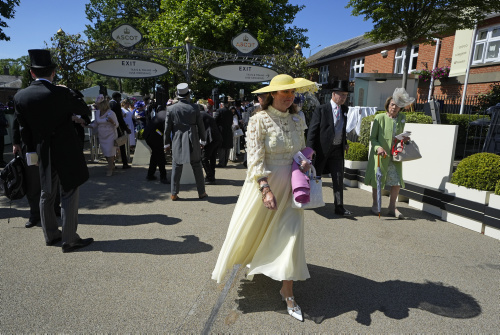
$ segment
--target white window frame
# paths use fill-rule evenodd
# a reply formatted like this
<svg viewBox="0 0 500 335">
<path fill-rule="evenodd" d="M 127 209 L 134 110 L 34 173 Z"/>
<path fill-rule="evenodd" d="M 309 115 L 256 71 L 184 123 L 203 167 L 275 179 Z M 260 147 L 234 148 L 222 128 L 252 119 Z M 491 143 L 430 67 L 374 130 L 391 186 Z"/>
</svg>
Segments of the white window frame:
<svg viewBox="0 0 500 335">
<path fill-rule="evenodd" d="M 476 37 L 474 48 L 473 60 L 472 64 L 482 64 L 492 62 L 500 62 L 500 25 L 498 25 L 478 30 Z M 496 55 L 490 56 L 488 54 L 488 50 L 494 46 L 492 45 L 496 45 Z M 494 32 L 497 36 L 493 36 Z"/>
<path fill-rule="evenodd" d="M 351 81 L 355 79 L 355 74 L 358 73 L 364 73 L 365 58 L 363 57 L 359 58 L 356 58 L 351 60 L 350 69 L 350 78 L 349 78 Z"/>
<path fill-rule="evenodd" d="M 328 83 L 329 73 L 329 67 L 328 65 L 324 65 L 319 67 L 319 74 L 318 83 L 322 84 L 326 84 Z"/>
<path fill-rule="evenodd" d="M 395 74 L 402 74 L 403 72 L 403 65 L 405 60 L 406 52 L 406 47 L 402 47 L 397 49 L 395 54 L 394 71 Z M 408 68 L 408 73 L 412 72 L 416 69 L 417 65 L 418 57 L 419 45 L 412 45 L 410 57 L 410 62 Z"/>
</svg>

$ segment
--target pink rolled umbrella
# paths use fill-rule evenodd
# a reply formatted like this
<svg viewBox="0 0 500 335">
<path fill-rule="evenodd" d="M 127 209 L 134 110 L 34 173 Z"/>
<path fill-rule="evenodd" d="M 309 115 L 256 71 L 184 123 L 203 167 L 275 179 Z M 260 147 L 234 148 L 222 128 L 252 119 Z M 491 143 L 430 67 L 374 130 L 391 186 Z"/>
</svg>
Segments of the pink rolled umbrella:
<svg viewBox="0 0 500 335">
<path fill-rule="evenodd" d="M 299 165 L 294 158 L 292 165 L 292 175 L 291 179 L 293 198 L 299 203 L 304 204 L 310 202 L 310 194 L 309 177 L 301 171 L 300 172 Z M 312 148 L 307 147 L 300 151 L 307 159 L 311 160 L 312 156 L 314 152 Z"/>
</svg>

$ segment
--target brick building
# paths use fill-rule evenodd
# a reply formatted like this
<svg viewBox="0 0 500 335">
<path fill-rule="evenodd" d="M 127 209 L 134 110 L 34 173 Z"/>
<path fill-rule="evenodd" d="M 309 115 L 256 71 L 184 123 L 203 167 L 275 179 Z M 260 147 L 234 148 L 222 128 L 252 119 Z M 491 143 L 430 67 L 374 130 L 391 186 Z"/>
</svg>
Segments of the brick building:
<svg viewBox="0 0 500 335">
<path fill-rule="evenodd" d="M 320 93 L 325 101 L 329 98 L 328 84 L 335 80 L 350 80 L 353 93 L 351 95 L 350 105 L 362 105 L 362 98 L 356 90 L 356 86 L 362 84 L 361 80 L 381 83 L 383 81 L 394 81 L 393 86 L 401 83 L 403 62 L 405 58 L 406 45 L 399 40 L 377 44 L 361 36 L 327 47 L 308 58 L 310 66 L 318 69 L 319 74 L 313 79 L 325 87 Z M 466 93 L 469 99 L 475 97 L 479 94 L 488 92 L 493 82 L 500 82 L 500 12 L 488 16 L 477 27 L 471 68 Z M 453 60 L 453 51 L 456 35 L 442 37 L 438 43 L 415 43 L 412 47 L 407 90 L 417 96 L 417 101 L 422 102 L 427 101 L 430 85 L 429 81 L 418 80 L 418 76 L 410 73 L 426 69 L 432 71 L 437 48 L 437 67 L 451 67 Z M 439 99 L 460 103 L 465 81 L 465 74 L 440 80 L 434 80 L 433 96 Z"/>
</svg>

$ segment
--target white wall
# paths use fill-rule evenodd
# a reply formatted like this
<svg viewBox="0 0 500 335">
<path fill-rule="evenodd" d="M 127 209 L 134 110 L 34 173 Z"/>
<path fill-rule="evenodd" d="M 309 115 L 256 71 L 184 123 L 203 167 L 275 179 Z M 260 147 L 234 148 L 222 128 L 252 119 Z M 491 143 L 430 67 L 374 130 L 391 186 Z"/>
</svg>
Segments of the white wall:
<svg viewBox="0 0 500 335">
<path fill-rule="evenodd" d="M 411 138 L 419 147 L 422 158 L 417 160 L 403 163 L 403 180 L 432 188 L 444 190 L 445 182 L 450 181 L 453 165 L 456 139 L 458 131 L 458 126 L 454 125 L 430 124 L 423 124 L 407 123 L 404 130 L 412 132 Z"/>
<path fill-rule="evenodd" d="M 368 81 L 368 89 L 365 93 L 367 96 L 367 102 L 366 106 L 374 107 L 378 107 L 378 110 L 385 110 L 384 105 L 387 98 L 393 94 L 395 89 L 401 86 L 401 78 L 395 79 L 389 79 L 382 83 L 379 83 L 375 81 Z M 411 97 L 416 97 L 417 91 L 417 80 L 413 79 L 408 79 L 407 84 L 406 90 Z"/>
</svg>

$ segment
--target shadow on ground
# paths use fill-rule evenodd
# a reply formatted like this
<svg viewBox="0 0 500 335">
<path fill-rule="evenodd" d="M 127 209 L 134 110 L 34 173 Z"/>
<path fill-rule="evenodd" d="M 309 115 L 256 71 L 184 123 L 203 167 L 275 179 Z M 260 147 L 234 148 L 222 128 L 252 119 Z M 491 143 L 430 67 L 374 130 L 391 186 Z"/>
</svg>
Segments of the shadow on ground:
<svg viewBox="0 0 500 335">
<path fill-rule="evenodd" d="M 400 320 L 408 317 L 412 308 L 422 310 L 445 317 L 462 319 L 475 317 L 481 314 L 481 308 L 477 301 L 471 296 L 462 292 L 458 289 L 438 282 L 417 283 L 401 281 L 394 281 L 378 282 L 348 273 L 314 265 L 308 265 L 311 278 L 304 282 L 297 282 L 294 288 L 294 293 L 298 303 L 301 307 L 306 318 L 319 324 L 326 319 L 333 318 L 348 312 L 356 311 L 356 322 L 367 326 L 371 324 L 373 312 L 379 311 L 389 318 Z M 256 275 L 253 281 L 242 280 L 239 292 L 238 309 L 245 313 L 249 313 L 265 311 L 276 311 L 287 315 L 286 307 L 279 294 L 281 283 L 273 280 L 263 275 Z"/>
<path fill-rule="evenodd" d="M 133 226 L 153 223 L 157 223 L 163 225 L 174 225 L 182 221 L 181 219 L 174 217 L 170 217 L 166 215 L 158 214 L 125 215 L 115 214 L 110 215 L 102 214 L 79 214 L 78 218 L 79 224 L 88 225 L 97 225 L 120 226 Z"/>
<path fill-rule="evenodd" d="M 162 239 L 128 239 L 122 240 L 96 241 L 89 246 L 78 251 L 79 252 L 90 252 L 97 251 L 115 253 L 138 253 L 156 255 L 168 255 L 193 254 L 212 251 L 213 247 L 209 244 L 200 241 L 198 237 L 194 235 L 179 236 L 185 240 L 181 241 L 173 241 Z"/>
</svg>

